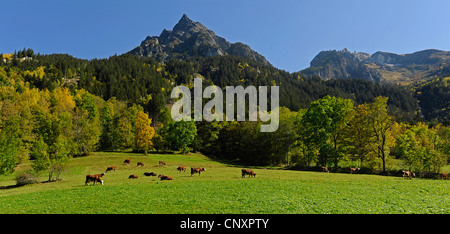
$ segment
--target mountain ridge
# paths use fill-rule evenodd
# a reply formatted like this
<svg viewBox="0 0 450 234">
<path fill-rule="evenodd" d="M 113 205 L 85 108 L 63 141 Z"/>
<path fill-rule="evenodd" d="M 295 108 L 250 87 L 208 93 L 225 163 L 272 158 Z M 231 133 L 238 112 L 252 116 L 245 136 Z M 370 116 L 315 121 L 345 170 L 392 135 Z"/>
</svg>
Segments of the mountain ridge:
<svg viewBox="0 0 450 234">
<path fill-rule="evenodd" d="M 159 61 L 165 61 L 172 58 L 179 59 L 184 59 L 197 56 L 206 57 L 219 55 L 233 55 L 253 59 L 267 65 L 271 64 L 260 54 L 250 48 L 249 46 L 239 42 L 233 43 L 228 42 L 225 38 L 219 36 L 213 31 L 209 29 L 199 22 L 195 22 L 189 18 L 185 13 L 183 15 L 176 25 L 170 30 L 164 29 L 159 36 L 148 36 L 142 41 L 140 45 L 126 53 L 129 54 L 133 54 L 142 57 L 153 57 Z"/>
<path fill-rule="evenodd" d="M 342 50 L 334 50 L 322 51 L 317 54 L 310 63 L 310 67 L 299 72 L 307 76 L 317 75 L 326 80 L 340 78 L 360 78 L 375 81 L 380 81 L 401 84 L 415 83 L 424 79 L 429 79 L 442 75 L 442 70 L 450 64 L 450 52 L 442 50 L 432 49 L 428 49 L 406 54 L 397 54 L 389 52 L 378 51 L 371 55 L 364 52 L 351 52 L 345 48 Z"/>
</svg>

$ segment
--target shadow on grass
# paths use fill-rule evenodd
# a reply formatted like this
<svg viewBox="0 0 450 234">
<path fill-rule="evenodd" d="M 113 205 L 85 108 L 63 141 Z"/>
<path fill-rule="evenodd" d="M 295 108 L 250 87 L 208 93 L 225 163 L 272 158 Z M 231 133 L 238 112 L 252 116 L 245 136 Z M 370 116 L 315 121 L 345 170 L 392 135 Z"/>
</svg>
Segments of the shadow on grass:
<svg viewBox="0 0 450 234">
<path fill-rule="evenodd" d="M 0 186 L 0 190 L 4 190 L 16 188 L 26 186 L 24 185 L 35 184 L 40 184 L 51 183 L 61 181 L 61 179 L 57 179 L 57 180 L 46 181 L 31 183 L 22 184 L 8 185 L 4 186 Z"/>
<path fill-rule="evenodd" d="M 0 186 L 0 190 L 4 190 L 9 189 L 16 188 L 24 186 L 25 185 L 9 185 L 5 186 Z"/>
</svg>

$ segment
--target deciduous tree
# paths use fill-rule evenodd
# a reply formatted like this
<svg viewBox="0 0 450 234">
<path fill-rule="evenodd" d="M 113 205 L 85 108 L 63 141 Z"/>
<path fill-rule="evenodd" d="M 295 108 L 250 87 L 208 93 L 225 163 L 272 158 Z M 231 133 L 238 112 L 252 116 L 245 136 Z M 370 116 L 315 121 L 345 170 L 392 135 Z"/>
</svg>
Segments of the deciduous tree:
<svg viewBox="0 0 450 234">
<path fill-rule="evenodd" d="M 155 134 L 155 131 L 153 127 L 151 127 L 151 119 L 147 116 L 149 115 L 143 112 L 144 111 L 139 111 L 136 116 L 135 137 L 135 150 L 140 151 L 144 151 L 145 154 L 147 154 L 147 151 L 151 149 L 153 145 L 152 139 Z"/>
<path fill-rule="evenodd" d="M 389 131 L 395 122 L 392 117 L 388 113 L 387 108 L 387 104 L 388 98 L 379 96 L 380 97 L 376 97 L 374 102 L 368 104 L 368 112 L 369 110 L 368 119 L 368 125 L 371 129 L 371 132 L 374 136 L 374 144 L 376 148 L 377 155 L 382 161 L 382 170 L 384 174 L 386 171 L 386 161 L 389 154 L 390 147 L 395 144 L 395 140 L 392 136 L 390 131 Z"/>
<path fill-rule="evenodd" d="M 189 152 L 188 146 L 192 143 L 194 139 L 197 134 L 197 130 L 194 121 L 185 121 L 183 120 L 170 123 L 163 128 L 166 133 L 165 139 L 172 150 L 180 150 L 184 154 Z"/>
<path fill-rule="evenodd" d="M 343 130 L 346 126 L 347 119 L 346 118 L 348 113 L 352 110 L 353 104 L 351 100 L 327 96 L 312 103 L 304 115 L 301 122 L 304 127 L 303 135 L 305 133 L 305 143 L 318 148 L 320 153 L 319 156 L 319 163 L 324 166 L 326 166 L 329 159 L 334 161 L 334 165 L 337 169 L 338 160 L 343 156 L 343 149 L 341 149 L 341 139 Z"/>
</svg>

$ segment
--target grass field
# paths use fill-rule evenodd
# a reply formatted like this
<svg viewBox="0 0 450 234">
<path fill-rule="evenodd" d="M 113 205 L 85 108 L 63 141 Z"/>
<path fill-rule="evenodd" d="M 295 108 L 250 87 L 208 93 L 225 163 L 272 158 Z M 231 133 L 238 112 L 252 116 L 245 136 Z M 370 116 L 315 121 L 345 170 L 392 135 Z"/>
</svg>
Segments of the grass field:
<svg viewBox="0 0 450 234">
<path fill-rule="evenodd" d="M 198 154 L 184 155 L 152 155 L 146 156 L 137 154 L 98 152 L 90 156 L 72 159 L 68 170 L 61 175 L 62 180 L 57 182 L 32 184 L 15 188 L 14 175 L 0 176 L 0 213 L 35 213 L 44 214 L 48 213 L 65 214 L 79 213 L 122 214 L 192 214 L 196 213 L 235 214 L 281 214 L 336 213 L 340 214 L 403 213 L 450 213 L 450 181 L 418 179 L 404 180 L 400 177 L 369 175 L 293 171 L 274 168 L 258 168 L 253 170 L 257 173 L 256 178 L 241 178 L 241 168 L 220 163 Z M 117 172 L 109 172 L 103 177 L 104 186 L 84 186 L 85 174 L 97 174 L 105 171 L 107 166 L 117 166 Z M 174 181 L 161 181 L 155 177 L 145 177 L 143 172 L 152 172 L 173 176 Z M 190 177 L 189 167 L 205 167 L 208 171 Z M 185 173 L 176 171 L 177 166 L 186 166 L 189 170 Z M 131 165 L 121 165 L 126 157 L 132 160 Z M 168 167 L 158 166 L 159 159 L 165 161 Z M 129 174 L 138 174 L 138 179 L 128 179 Z M 145 167 L 135 167 L 138 161 L 144 162 Z M 25 170 L 28 165 L 23 165 L 16 171 Z M 47 179 L 43 173 L 41 180 Z"/>
</svg>

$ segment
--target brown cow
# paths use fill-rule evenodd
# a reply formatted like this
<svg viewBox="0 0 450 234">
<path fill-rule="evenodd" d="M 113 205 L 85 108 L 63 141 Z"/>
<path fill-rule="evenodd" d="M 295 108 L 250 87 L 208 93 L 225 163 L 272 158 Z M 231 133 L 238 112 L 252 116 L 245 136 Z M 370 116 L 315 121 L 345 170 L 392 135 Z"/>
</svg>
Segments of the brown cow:
<svg viewBox="0 0 450 234">
<path fill-rule="evenodd" d="M 242 178 L 246 177 L 244 176 L 248 174 L 248 170 L 250 169 L 246 169 L 244 168 L 242 169 L 241 170 L 242 174 Z"/>
<path fill-rule="evenodd" d="M 162 180 L 173 180 L 173 177 L 165 175 L 161 175 L 161 174 L 157 177 L 160 178 Z"/>
<path fill-rule="evenodd" d="M 442 180 L 446 180 L 447 178 L 447 173 L 443 172 L 445 173 L 441 173 L 441 178 Z"/>
<path fill-rule="evenodd" d="M 137 168 L 139 166 L 143 167 L 145 165 L 141 162 L 138 162 L 137 164 Z"/>
<path fill-rule="evenodd" d="M 249 175 L 249 177 L 256 177 L 256 173 L 254 173 L 254 171 L 250 169 L 245 169 L 245 168 L 241 170 L 242 172 L 242 176 L 244 179 L 245 175 Z"/>
<path fill-rule="evenodd" d="M 191 176 L 193 176 L 193 174 L 198 173 L 199 175 L 199 177 L 202 171 L 206 171 L 206 169 L 204 168 L 191 168 Z"/>
<path fill-rule="evenodd" d="M 360 169 L 361 168 L 350 168 L 350 174 L 357 173 Z"/>
<path fill-rule="evenodd" d="M 163 161 L 159 161 L 159 165 L 162 166 L 166 166 L 166 163 Z"/>
<path fill-rule="evenodd" d="M 137 175 L 133 174 L 128 177 L 130 179 L 136 179 L 139 177 Z"/>
<path fill-rule="evenodd" d="M 415 178 L 415 173 L 411 173 L 410 171 L 406 171 L 402 170 L 403 174 L 403 178 L 404 180 L 406 175 L 408 179 L 412 179 L 413 175 Z"/>
<path fill-rule="evenodd" d="M 145 172 L 144 175 L 147 176 L 155 176 L 157 175 L 153 172 Z"/>
<path fill-rule="evenodd" d="M 86 174 L 88 175 L 86 175 L 85 186 L 90 182 L 92 182 L 90 181 L 94 182 L 95 185 L 96 178 L 95 175 Z"/>
<path fill-rule="evenodd" d="M 123 163 L 123 165 L 130 164 L 131 163 L 131 159 L 125 159 Z"/>
<path fill-rule="evenodd" d="M 106 170 L 106 172 L 110 171 L 114 171 L 115 173 L 116 169 L 116 166 L 110 166 L 112 167 L 108 167 Z"/>
<path fill-rule="evenodd" d="M 323 166 L 322 169 L 323 172 L 329 173 L 329 169 L 325 166 Z"/>
<path fill-rule="evenodd" d="M 96 182 L 100 182 L 101 184 L 102 185 L 103 185 L 103 181 L 101 179 L 103 173 L 101 174 L 93 175 L 88 174 L 86 175 L 85 186 L 90 182 L 94 182 L 93 183 L 94 186 Z M 98 175 L 102 175 L 100 176 Z"/>
<path fill-rule="evenodd" d="M 186 167 L 185 166 L 181 166 L 176 169 L 180 172 L 182 171 L 186 172 Z"/>
</svg>

